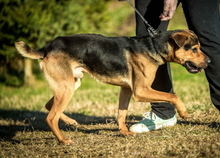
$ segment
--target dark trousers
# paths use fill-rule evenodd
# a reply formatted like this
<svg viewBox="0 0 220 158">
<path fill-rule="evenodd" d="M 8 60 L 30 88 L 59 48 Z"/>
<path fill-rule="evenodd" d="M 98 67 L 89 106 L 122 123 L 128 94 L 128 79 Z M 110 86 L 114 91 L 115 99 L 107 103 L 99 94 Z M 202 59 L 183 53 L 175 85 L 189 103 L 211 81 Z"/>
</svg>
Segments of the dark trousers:
<svg viewBox="0 0 220 158">
<path fill-rule="evenodd" d="M 209 83 L 211 100 L 215 107 L 220 111 L 220 23 L 219 8 L 219 4 L 218 0 L 181 0 L 182 5 L 189 29 L 195 32 L 199 38 L 201 45 L 201 50 L 209 56 L 211 60 L 211 62 L 208 67 L 205 71 L 206 76 Z M 163 10 L 163 0 L 135 0 L 135 5 L 138 10 L 145 18 L 151 26 L 158 30 L 165 31 L 170 21 L 160 21 L 159 17 Z M 171 73 L 169 63 L 159 66 L 156 77 L 153 83 L 152 88 L 166 92 L 173 93 Z M 168 103 L 152 103 L 152 111 L 158 116 L 164 119 L 169 119 L 175 115 L 175 107 Z M 136 35 L 140 37 L 148 35 L 146 26 L 140 17 L 136 13 Z"/>
</svg>

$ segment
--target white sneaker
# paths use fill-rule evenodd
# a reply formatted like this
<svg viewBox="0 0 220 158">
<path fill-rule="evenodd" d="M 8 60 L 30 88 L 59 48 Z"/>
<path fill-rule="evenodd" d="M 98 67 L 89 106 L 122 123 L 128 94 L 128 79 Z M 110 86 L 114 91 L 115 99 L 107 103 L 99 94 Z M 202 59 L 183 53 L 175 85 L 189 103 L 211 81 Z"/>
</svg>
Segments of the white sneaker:
<svg viewBox="0 0 220 158">
<path fill-rule="evenodd" d="M 150 111 L 151 112 L 147 112 L 142 115 L 144 116 L 143 120 L 135 124 L 130 127 L 130 131 L 136 133 L 142 133 L 151 131 L 170 126 L 174 126 L 177 122 L 176 116 L 173 117 L 169 119 L 163 120 L 165 119 L 162 119 L 154 114 L 154 113 Z"/>
</svg>

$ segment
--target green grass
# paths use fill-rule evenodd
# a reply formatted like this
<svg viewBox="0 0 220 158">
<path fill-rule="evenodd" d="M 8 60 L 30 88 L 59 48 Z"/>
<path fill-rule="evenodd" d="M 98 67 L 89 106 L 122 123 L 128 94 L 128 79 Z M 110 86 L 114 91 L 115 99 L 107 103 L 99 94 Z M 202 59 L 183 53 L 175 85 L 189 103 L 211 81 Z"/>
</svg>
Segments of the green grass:
<svg viewBox="0 0 220 158">
<path fill-rule="evenodd" d="M 175 92 L 183 101 L 186 105 L 189 111 L 193 111 L 198 110 L 204 111 L 209 109 L 213 107 L 213 106 L 210 100 L 208 83 L 206 80 L 205 73 L 204 71 L 200 73 L 196 74 L 191 74 L 187 72 L 185 68 L 176 64 L 172 64 L 173 77 L 174 83 L 174 88 Z"/>
<path fill-rule="evenodd" d="M 47 112 L 43 105 L 53 96 L 45 81 L 40 81 L 31 87 L 27 87 L 14 88 L 0 85 L 0 144 L 1 148 L 0 157 L 127 157 L 152 157 L 156 158 L 165 157 L 165 158 L 172 157 L 220 157 L 219 144 L 220 139 L 219 128 L 220 126 L 219 113 L 210 102 L 208 86 L 203 72 L 198 74 L 190 74 L 181 66 L 172 63 L 173 80 L 176 94 L 181 98 L 186 105 L 188 110 L 194 116 L 189 120 L 182 120 L 177 113 L 178 123 L 176 126 L 143 134 L 139 134 L 134 137 L 122 137 L 118 131 L 116 122 L 119 87 L 98 83 L 93 79 L 86 75 L 83 79 L 82 85 L 76 92 L 65 112 L 69 116 L 77 120 L 81 125 L 76 128 L 67 127 L 60 121 L 60 128 L 65 136 L 74 140 L 74 144 L 69 146 L 63 145 L 59 145 L 45 122 Z M 127 124 L 129 126 L 141 119 L 143 113 L 151 109 L 149 103 L 139 103 L 132 100 L 130 104 L 128 115 Z"/>
<path fill-rule="evenodd" d="M 118 87 L 99 83 L 87 75 L 83 78 L 82 85 L 75 93 L 73 97 L 65 111 L 67 115 L 77 120 L 81 124 L 74 128 L 66 126 L 61 122 L 59 123 L 62 133 L 68 138 L 70 138 L 76 142 L 71 145 L 59 145 L 56 140 L 45 121 L 48 112 L 44 107 L 45 103 L 52 97 L 52 93 L 45 81 L 41 80 L 32 86 L 26 86 L 18 88 L 10 87 L 0 84 L 0 158 L 25 157 L 61 157 L 82 158 L 84 157 L 123 158 L 215 158 L 220 157 L 220 127 L 219 112 L 212 104 L 210 100 L 208 85 L 204 72 L 197 74 L 189 74 L 183 67 L 176 64 L 171 64 L 174 88 L 175 92 L 186 105 L 187 109 L 193 117 L 188 120 L 182 120 L 177 113 L 178 124 L 172 127 L 150 132 L 143 134 L 138 134 L 134 137 L 124 137 L 118 131 L 116 122 L 118 98 L 120 88 Z M 131 99 L 127 120 L 127 125 L 130 126 L 134 123 L 142 119 L 142 114 L 150 109 L 150 103 L 145 103 L 135 102 Z M 176 15 L 170 24 L 169 29 L 180 29 L 187 28 L 185 24 L 184 17 L 179 15 L 181 11 L 179 6 Z"/>
<path fill-rule="evenodd" d="M 182 5 L 180 4 L 177 9 L 174 15 L 174 16 L 170 21 L 168 29 L 170 30 L 181 29 L 188 29 L 185 17 L 182 9 Z"/>
<path fill-rule="evenodd" d="M 0 86 L 0 103 L 2 109 L 17 110 L 44 111 L 44 105 L 52 96 L 52 92 L 47 85 L 46 81 L 42 80 L 30 87 L 24 86 L 25 87 L 16 88 L 4 86 L 2 83 Z M 204 72 L 196 74 L 191 74 L 186 71 L 185 68 L 176 64 L 171 64 L 172 68 L 172 75 L 174 82 L 174 88 L 177 95 L 181 97 L 186 104 L 191 108 L 191 104 L 195 103 L 198 104 L 203 104 L 205 103 L 208 108 L 211 103 L 209 96 L 208 84 L 206 80 Z M 82 81 L 82 86 L 76 91 L 74 96 L 70 103 L 70 105 L 67 109 L 76 112 L 81 109 L 82 110 L 85 105 L 85 109 L 93 109 L 87 106 L 93 106 L 93 104 L 117 104 L 118 99 L 118 95 L 120 88 L 116 86 L 113 86 L 97 82 L 97 81 L 87 75 L 86 74 Z M 132 100 L 132 104 L 144 104 L 142 103 L 136 103 Z M 92 114 L 96 115 L 96 112 L 92 113 Z M 202 110 L 207 109 L 205 108 L 201 108 Z M 194 94 L 190 94 L 191 91 Z M 77 105 L 71 106 L 73 104 Z M 202 101 L 198 101 L 202 99 Z"/>
</svg>

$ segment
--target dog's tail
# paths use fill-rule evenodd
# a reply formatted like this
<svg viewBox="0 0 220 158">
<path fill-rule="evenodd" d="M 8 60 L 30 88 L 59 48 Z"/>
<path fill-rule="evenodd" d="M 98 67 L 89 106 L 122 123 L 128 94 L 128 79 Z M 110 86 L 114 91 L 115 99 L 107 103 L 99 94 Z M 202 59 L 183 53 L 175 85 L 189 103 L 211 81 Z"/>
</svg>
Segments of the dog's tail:
<svg viewBox="0 0 220 158">
<path fill-rule="evenodd" d="M 21 41 L 17 42 L 15 42 L 15 46 L 18 51 L 22 56 L 32 59 L 43 59 L 44 57 L 44 53 L 43 51 L 35 50 L 27 45 L 25 42 Z"/>
</svg>

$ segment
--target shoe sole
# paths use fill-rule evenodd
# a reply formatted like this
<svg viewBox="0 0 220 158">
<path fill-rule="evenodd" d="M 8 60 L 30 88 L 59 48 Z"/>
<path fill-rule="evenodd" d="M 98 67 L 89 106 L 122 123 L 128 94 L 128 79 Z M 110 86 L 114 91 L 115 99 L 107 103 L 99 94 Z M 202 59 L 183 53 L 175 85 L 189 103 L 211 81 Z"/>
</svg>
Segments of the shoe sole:
<svg viewBox="0 0 220 158">
<path fill-rule="evenodd" d="M 176 121 L 172 121 L 174 122 L 170 122 L 159 124 L 155 127 L 156 126 L 148 126 L 148 127 L 143 124 L 144 123 L 139 123 L 132 126 L 131 126 L 129 130 L 132 132 L 137 133 L 143 133 L 151 131 L 156 130 L 167 127 L 174 126 L 176 123 Z M 135 131 L 135 128 L 140 128 L 143 130 L 138 130 L 136 129 Z M 139 126 L 141 127 L 138 127 Z"/>
</svg>

